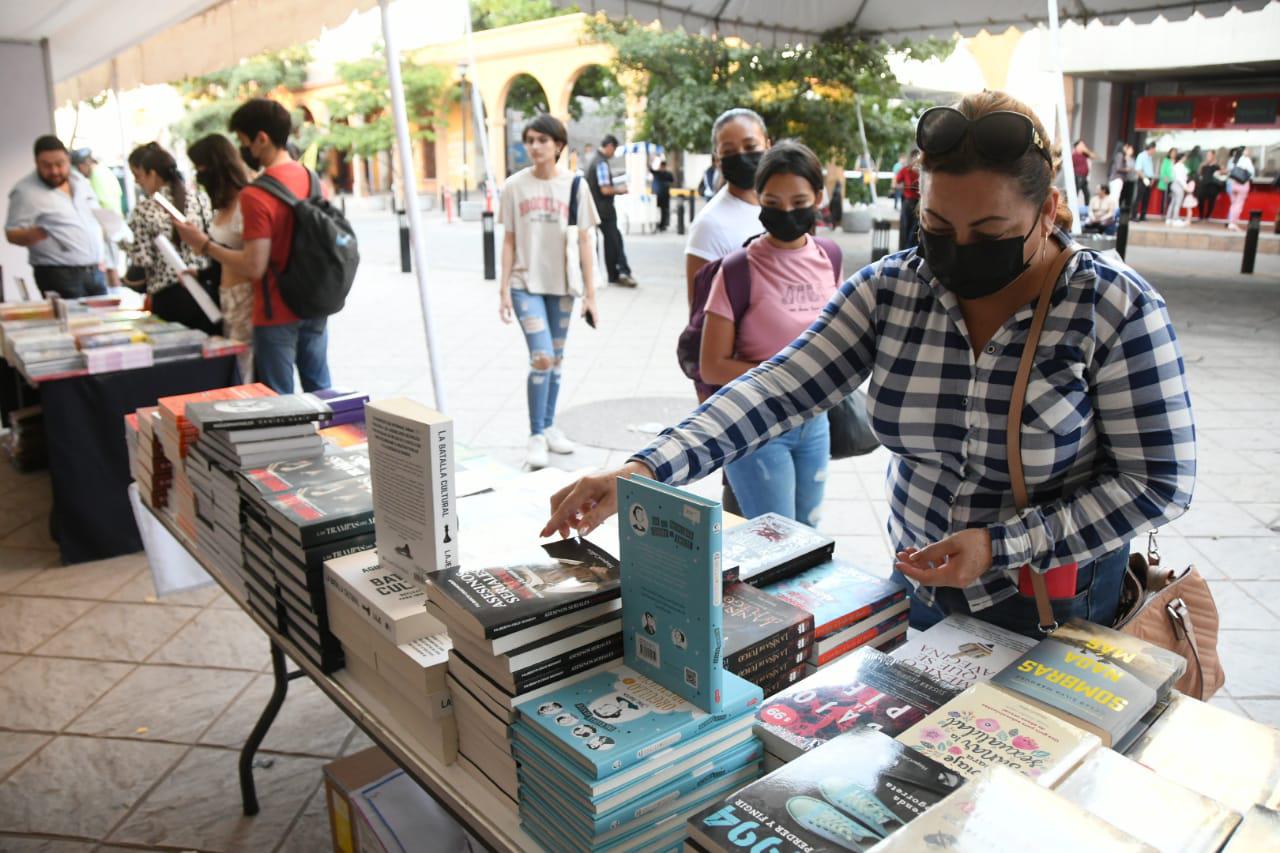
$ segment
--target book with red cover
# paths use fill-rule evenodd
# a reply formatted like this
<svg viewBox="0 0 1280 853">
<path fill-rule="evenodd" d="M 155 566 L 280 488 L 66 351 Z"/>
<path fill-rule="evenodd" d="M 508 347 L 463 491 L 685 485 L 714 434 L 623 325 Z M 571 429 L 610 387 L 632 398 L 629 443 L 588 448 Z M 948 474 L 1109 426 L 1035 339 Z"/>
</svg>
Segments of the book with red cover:
<svg viewBox="0 0 1280 853">
<path fill-rule="evenodd" d="M 816 639 L 822 639 L 905 600 L 905 589 L 889 579 L 880 578 L 860 570 L 844 560 L 836 559 L 804 571 L 790 578 L 762 587 L 766 592 L 814 615 L 814 634 Z"/>
</svg>

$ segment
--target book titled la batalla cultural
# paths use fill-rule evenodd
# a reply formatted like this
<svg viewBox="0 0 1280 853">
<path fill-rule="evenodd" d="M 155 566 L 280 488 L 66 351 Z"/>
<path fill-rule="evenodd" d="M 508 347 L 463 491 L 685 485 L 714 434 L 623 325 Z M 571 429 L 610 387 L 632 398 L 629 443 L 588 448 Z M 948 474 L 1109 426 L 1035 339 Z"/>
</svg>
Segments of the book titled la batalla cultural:
<svg viewBox="0 0 1280 853">
<path fill-rule="evenodd" d="M 620 607 L 620 566 L 613 557 L 587 540 L 574 538 L 546 543 L 528 554 L 527 559 L 498 566 L 444 569 L 428 575 L 429 598 L 454 625 L 471 636 L 493 654 L 503 654 Z"/>
<path fill-rule="evenodd" d="M 722 512 L 719 504 L 638 475 L 617 482 L 617 504 L 620 512 L 624 658 L 628 665 L 707 712 L 718 713 L 723 705 Z"/>
<path fill-rule="evenodd" d="M 771 697 L 758 711 L 755 730 L 769 752 L 785 761 L 817 748 L 846 732 L 858 729 L 871 729 L 894 735 L 905 731 L 957 695 L 955 688 L 938 682 L 874 649 L 864 647 Z"/>
<path fill-rule="evenodd" d="M 867 849 L 910 822 L 964 784 L 964 777 L 917 753 L 880 732 L 864 731 L 847 733 L 802 756 L 722 800 L 689 820 L 690 835 L 702 849 L 716 853 L 741 850 L 790 851 L 817 853 Z M 742 847 L 750 832 L 751 844 Z"/>
</svg>

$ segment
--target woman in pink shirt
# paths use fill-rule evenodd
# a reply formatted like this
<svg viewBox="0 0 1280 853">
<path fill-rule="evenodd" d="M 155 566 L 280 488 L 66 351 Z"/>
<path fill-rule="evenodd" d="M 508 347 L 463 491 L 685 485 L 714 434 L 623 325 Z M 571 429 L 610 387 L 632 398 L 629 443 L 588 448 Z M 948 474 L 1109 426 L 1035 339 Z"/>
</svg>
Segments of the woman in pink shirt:
<svg viewBox="0 0 1280 853">
<path fill-rule="evenodd" d="M 746 248 L 751 293 L 744 313 L 736 324 L 723 266 L 715 278 L 708 298 L 701 350 L 701 374 L 705 382 L 723 386 L 777 354 L 809 327 L 837 291 L 831 261 L 810 235 L 816 221 L 816 207 L 824 186 L 822 165 L 812 151 L 802 144 L 785 140 L 765 153 L 757 168 L 755 184 L 761 207 L 760 220 L 767 233 Z M 744 515 L 749 519 L 771 511 L 816 527 L 823 494 L 830 448 L 827 416 L 822 413 L 744 457 L 728 464 L 725 469 Z"/>
</svg>

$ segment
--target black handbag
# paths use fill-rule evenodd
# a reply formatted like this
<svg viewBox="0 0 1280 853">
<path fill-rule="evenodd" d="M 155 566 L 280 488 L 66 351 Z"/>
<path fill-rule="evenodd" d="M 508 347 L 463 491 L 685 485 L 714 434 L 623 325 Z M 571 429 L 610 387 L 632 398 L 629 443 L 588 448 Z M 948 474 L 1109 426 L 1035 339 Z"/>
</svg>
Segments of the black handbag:
<svg viewBox="0 0 1280 853">
<path fill-rule="evenodd" d="M 1252 176 L 1250 172 L 1242 167 L 1238 166 L 1233 166 L 1228 173 L 1229 178 L 1239 184 L 1243 184 L 1251 182 Z"/>
<path fill-rule="evenodd" d="M 830 438 L 830 455 L 832 459 L 840 459 L 869 454 L 881 446 L 872 429 L 867 409 L 867 399 L 865 393 L 860 390 L 856 390 L 828 411 Z"/>
</svg>

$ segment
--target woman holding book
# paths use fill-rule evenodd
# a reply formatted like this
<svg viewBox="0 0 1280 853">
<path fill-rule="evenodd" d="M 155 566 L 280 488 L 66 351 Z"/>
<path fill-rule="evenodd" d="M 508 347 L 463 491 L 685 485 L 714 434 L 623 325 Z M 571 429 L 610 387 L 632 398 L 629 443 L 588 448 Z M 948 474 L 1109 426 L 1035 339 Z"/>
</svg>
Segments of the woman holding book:
<svg viewBox="0 0 1280 853">
<path fill-rule="evenodd" d="M 188 155 L 195 167 L 197 181 L 207 192 L 214 210 L 207 236 L 221 245 L 238 250 L 244 248 L 243 225 L 239 201 L 240 191 L 250 183 L 250 174 L 239 153 L 225 135 L 215 133 L 200 139 L 189 148 Z M 229 266 L 211 262 L 218 267 L 217 283 L 225 336 L 250 347 L 237 358 L 242 383 L 252 383 L 253 294 L 251 279 Z"/>
<path fill-rule="evenodd" d="M 824 188 L 822 164 L 810 149 L 796 142 L 782 141 L 766 152 L 755 170 L 755 188 L 761 207 L 757 218 L 767 232 L 731 257 L 746 260 L 747 279 L 726 279 L 726 260 L 714 277 L 708 297 L 701 344 L 700 373 L 706 383 L 719 386 L 730 383 L 786 347 L 817 318 L 835 293 L 841 272 L 811 235 L 817 220 L 817 205 Z M 742 514 L 751 519 L 772 511 L 816 527 L 823 496 L 831 444 L 825 411 L 777 437 L 758 452 L 726 464 L 725 469 Z M 737 319 L 729 290 L 749 285 L 749 303 Z"/>
<path fill-rule="evenodd" d="M 522 138 L 533 165 L 509 177 L 503 188 L 499 218 L 504 227 L 499 315 L 504 324 L 519 320 L 531 358 L 526 390 L 530 425 L 526 462 L 533 470 L 548 465 L 548 452 L 572 454 L 575 446 L 554 423 L 565 344 L 576 299 L 568 287 L 567 244 L 572 191 L 577 187 L 576 210 L 579 243 L 574 261 L 581 265 L 582 314 L 593 327 L 600 317 L 595 302 L 595 276 L 593 230 L 600 220 L 586 182 L 556 165 L 567 143 L 567 132 L 561 120 L 541 113 L 525 126 Z"/>
<path fill-rule="evenodd" d="M 893 451 L 886 482 L 898 577 L 913 588 L 911 624 L 923 629 L 949 613 L 966 613 L 1032 636 L 1039 626 L 1034 599 L 1019 589 L 1018 578 L 1047 572 L 1055 619 L 1077 616 L 1108 625 L 1117 611 L 1130 540 L 1138 533 L 1180 517 L 1190 504 L 1196 460 L 1194 422 L 1177 340 L 1160 293 L 1133 271 L 1072 244 L 1069 213 L 1053 183 L 1059 158 L 1029 107 L 1001 92 L 985 92 L 925 112 L 917 126 L 922 182 L 920 245 L 866 266 L 845 283 L 814 324 L 774 358 L 724 387 L 677 426 L 667 430 L 620 469 L 584 478 L 555 496 L 545 533 L 589 532 L 616 509 L 615 478 L 639 473 L 672 484 L 686 483 L 740 458 L 836 404 L 868 377 L 870 418 L 879 441 Z M 1006 432 L 1015 379 L 1041 291 L 1049 294 L 1046 319 L 1031 361 L 1018 434 L 1029 504 L 1021 510 L 1014 504 Z M 1075 563 L 1074 577 L 1060 583 L 1050 570 Z"/>
</svg>

